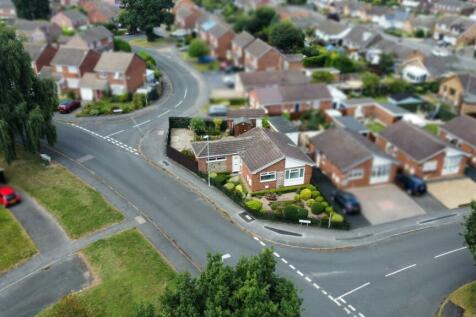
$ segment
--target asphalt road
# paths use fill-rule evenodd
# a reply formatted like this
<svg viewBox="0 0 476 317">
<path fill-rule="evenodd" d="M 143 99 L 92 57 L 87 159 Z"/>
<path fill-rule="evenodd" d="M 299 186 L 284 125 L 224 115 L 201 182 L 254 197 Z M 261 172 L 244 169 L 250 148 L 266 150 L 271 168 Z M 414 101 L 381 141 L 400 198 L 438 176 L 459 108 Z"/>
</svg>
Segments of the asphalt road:
<svg viewBox="0 0 476 317">
<path fill-rule="evenodd" d="M 304 300 L 304 316 L 431 316 L 448 292 L 465 282 L 476 278 L 476 269 L 467 249 L 462 249 L 461 227 L 458 223 L 424 230 L 369 247 L 354 249 L 349 251 L 322 253 L 298 249 L 275 246 L 279 274 L 291 278 L 302 292 Z M 96 120 L 82 121 L 77 124 L 88 130 L 61 123 L 57 124 L 59 138 L 56 148 L 69 157 L 75 159 L 90 157 L 84 165 L 132 202 L 153 222 L 162 228 L 189 256 L 196 265 L 204 266 L 207 252 L 218 252 L 231 255 L 225 262 L 234 264 L 240 256 L 257 254 L 262 248 L 271 246 L 242 232 L 194 193 L 164 172 L 149 165 L 139 156 L 134 153 L 141 135 L 151 127 L 163 126 L 165 132 L 167 116 L 182 113 L 192 113 L 197 110 L 191 108 L 200 97 L 200 89 L 194 77 L 170 55 L 166 57 L 156 54 L 159 64 L 169 76 L 173 86 L 168 100 L 153 110 L 139 115 L 133 120 L 129 117 L 125 119 L 100 121 Z M 164 135 L 157 135 L 157 143 L 163 142 Z M 113 142 L 105 137 L 114 133 L 111 137 L 120 142 Z"/>
</svg>

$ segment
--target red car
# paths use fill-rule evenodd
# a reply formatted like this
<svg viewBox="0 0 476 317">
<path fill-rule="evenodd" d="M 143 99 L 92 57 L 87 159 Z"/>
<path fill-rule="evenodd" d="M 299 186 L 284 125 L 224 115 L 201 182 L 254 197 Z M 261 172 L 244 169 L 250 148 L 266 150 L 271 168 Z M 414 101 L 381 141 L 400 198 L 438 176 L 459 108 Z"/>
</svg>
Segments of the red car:
<svg viewBox="0 0 476 317">
<path fill-rule="evenodd" d="M 63 101 L 59 104 L 58 109 L 59 112 L 65 114 L 65 113 L 69 113 L 78 108 L 82 105 L 81 104 L 79 100 L 67 100 Z"/>
<path fill-rule="evenodd" d="M 10 186 L 0 186 L 0 204 L 6 207 L 13 205 L 20 202 L 21 200 L 21 196 L 15 192 L 15 190 Z"/>
</svg>

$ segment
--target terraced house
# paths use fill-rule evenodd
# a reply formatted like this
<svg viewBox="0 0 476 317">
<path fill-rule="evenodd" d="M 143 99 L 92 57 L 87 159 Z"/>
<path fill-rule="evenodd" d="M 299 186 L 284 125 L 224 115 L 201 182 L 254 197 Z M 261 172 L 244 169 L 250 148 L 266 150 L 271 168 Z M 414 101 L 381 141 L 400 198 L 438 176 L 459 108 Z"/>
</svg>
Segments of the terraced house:
<svg viewBox="0 0 476 317">
<path fill-rule="evenodd" d="M 207 142 L 192 142 L 192 148 L 198 163 L 198 167 L 201 172 L 229 172 L 241 175 L 244 184 L 253 192 L 268 189 L 273 189 L 286 186 L 309 184 L 312 174 L 313 161 L 303 152 L 286 136 L 280 133 L 261 128 L 255 128 L 235 138 L 229 138 Z"/>
</svg>

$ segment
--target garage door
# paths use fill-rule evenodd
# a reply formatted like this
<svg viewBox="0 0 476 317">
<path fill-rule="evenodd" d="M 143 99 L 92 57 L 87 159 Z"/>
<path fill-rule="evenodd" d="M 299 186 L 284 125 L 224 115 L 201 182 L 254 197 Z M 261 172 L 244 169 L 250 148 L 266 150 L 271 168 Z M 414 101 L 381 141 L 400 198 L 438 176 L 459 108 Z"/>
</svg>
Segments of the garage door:
<svg viewBox="0 0 476 317">
<path fill-rule="evenodd" d="M 80 89 L 81 99 L 87 101 L 92 101 L 93 99 L 93 90 L 88 88 L 82 88 Z"/>
</svg>

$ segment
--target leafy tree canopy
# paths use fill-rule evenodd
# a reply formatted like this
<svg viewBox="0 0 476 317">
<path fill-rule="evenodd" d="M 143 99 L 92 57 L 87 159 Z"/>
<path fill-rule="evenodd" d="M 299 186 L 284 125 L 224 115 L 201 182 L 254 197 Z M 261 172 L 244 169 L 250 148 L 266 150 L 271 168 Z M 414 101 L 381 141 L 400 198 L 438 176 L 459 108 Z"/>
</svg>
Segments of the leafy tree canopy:
<svg viewBox="0 0 476 317">
<path fill-rule="evenodd" d="M 465 227 L 465 232 L 464 234 L 465 242 L 473 256 L 476 262 L 476 203 L 474 200 L 471 204 L 471 208 L 472 210 L 471 214 L 467 217 Z"/>
<path fill-rule="evenodd" d="M 330 72 L 324 71 L 316 71 L 312 73 L 312 81 L 315 83 L 329 83 L 333 82 L 334 78 L 334 77 Z"/>
<path fill-rule="evenodd" d="M 304 33 L 290 22 L 284 21 L 273 24 L 270 29 L 269 36 L 269 43 L 280 50 L 285 53 L 290 53 L 300 51 L 304 46 Z"/>
<path fill-rule="evenodd" d="M 12 0 L 16 8 L 18 16 L 21 18 L 30 20 L 41 19 L 48 19 L 50 14 L 49 0 Z"/>
<path fill-rule="evenodd" d="M 201 57 L 205 56 L 209 53 L 209 49 L 206 43 L 200 39 L 196 38 L 198 39 L 193 39 L 188 48 L 188 53 L 190 57 L 200 58 Z"/>
<path fill-rule="evenodd" d="M 239 32 L 244 30 L 256 37 L 259 37 L 266 40 L 266 30 L 272 23 L 277 21 L 278 16 L 275 10 L 269 7 L 264 6 L 259 8 L 255 11 L 253 11 L 246 15 L 244 14 L 236 19 L 234 27 L 235 31 Z"/>
<path fill-rule="evenodd" d="M 296 317 L 300 315 L 302 301 L 299 297 L 296 290 L 291 282 L 278 276 L 275 272 L 276 262 L 271 250 L 267 249 L 258 256 L 247 258 L 242 258 L 235 267 L 225 266 L 219 254 L 209 255 L 206 269 L 196 278 L 192 278 L 187 274 L 180 275 L 175 286 L 167 289 L 162 298 L 161 316 L 167 317 L 184 316 L 251 316 L 274 317 Z"/>
<path fill-rule="evenodd" d="M 37 78 L 32 69 L 29 55 L 24 51 L 22 43 L 16 36 L 14 30 L 0 23 L 0 79 L 0 149 L 3 153 L 7 162 L 13 161 L 16 157 L 16 140 L 21 141 L 25 149 L 32 153 L 38 153 L 40 145 L 40 139 L 46 138 L 49 144 L 53 144 L 56 139 L 56 130 L 52 123 L 52 117 L 58 103 L 55 83 L 50 80 L 42 80 Z"/>
<path fill-rule="evenodd" d="M 174 4 L 172 0 L 122 0 L 122 7 L 124 8 L 119 18 L 121 22 L 125 26 L 132 32 L 135 32 L 138 28 L 145 32 L 148 40 L 154 40 L 156 37 L 152 29 L 163 24 L 171 25 L 174 19 L 173 15 L 170 11 Z"/>
</svg>

